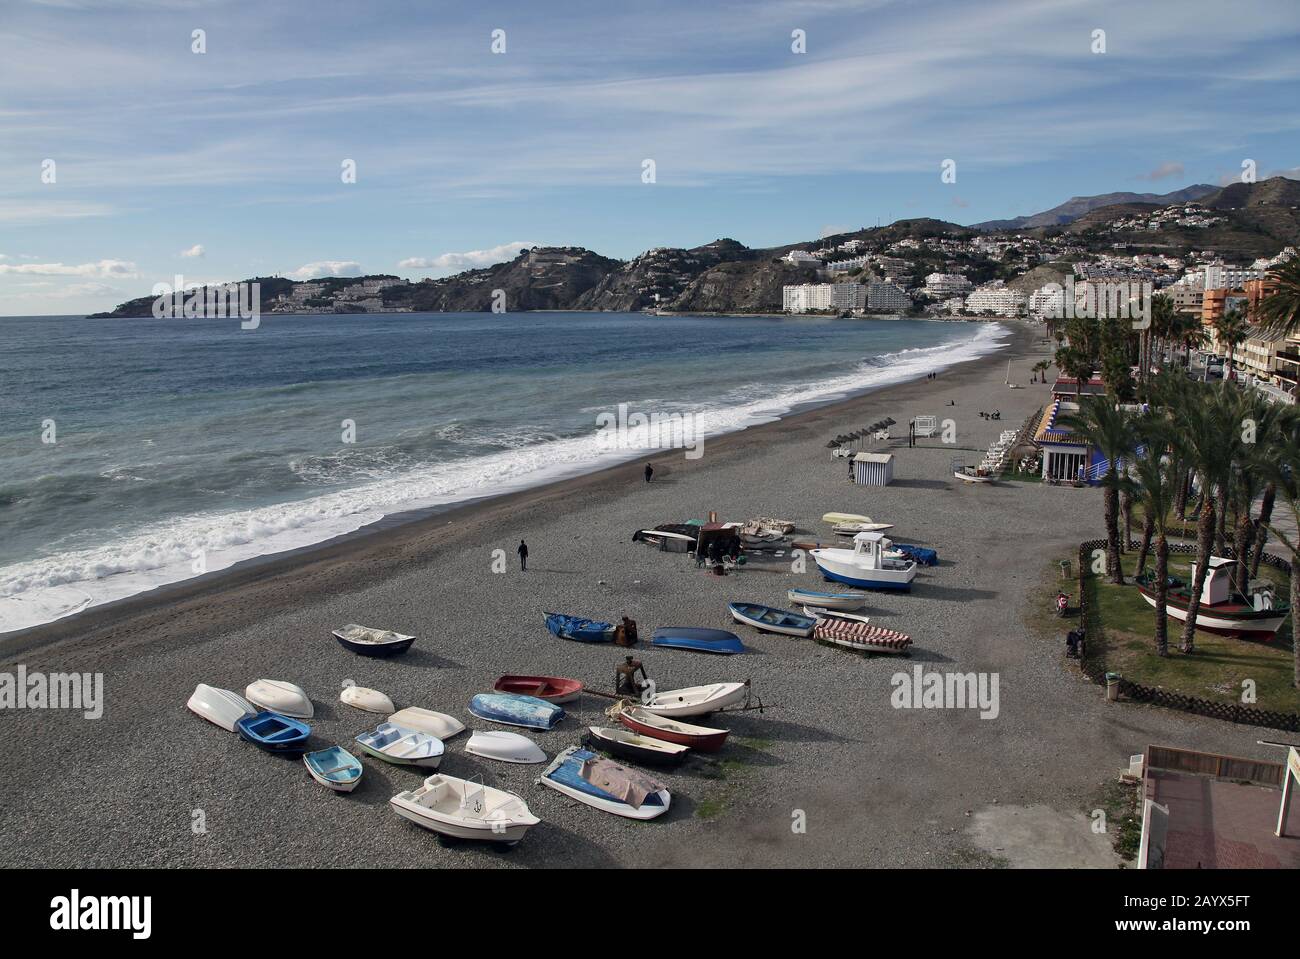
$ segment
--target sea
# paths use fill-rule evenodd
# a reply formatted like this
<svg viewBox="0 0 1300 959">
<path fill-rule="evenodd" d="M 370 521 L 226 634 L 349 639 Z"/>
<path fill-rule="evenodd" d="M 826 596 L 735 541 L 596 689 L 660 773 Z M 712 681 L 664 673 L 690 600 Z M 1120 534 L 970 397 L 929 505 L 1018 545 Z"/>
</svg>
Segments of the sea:
<svg viewBox="0 0 1300 959">
<path fill-rule="evenodd" d="M 81 317 L 0 317 L 0 633 L 45 623 L 88 608 L 266 555 L 319 543 L 389 518 L 518 490 L 646 456 L 643 447 L 668 441 L 664 425 L 690 428 L 672 435 L 707 454 L 708 439 L 893 383 L 919 378 L 1002 348 L 1011 332 L 998 324 L 905 319 L 743 318 L 557 313 L 269 315 L 253 330 L 227 319 L 89 319 Z M 618 429 L 639 412 L 657 428 Z"/>
</svg>

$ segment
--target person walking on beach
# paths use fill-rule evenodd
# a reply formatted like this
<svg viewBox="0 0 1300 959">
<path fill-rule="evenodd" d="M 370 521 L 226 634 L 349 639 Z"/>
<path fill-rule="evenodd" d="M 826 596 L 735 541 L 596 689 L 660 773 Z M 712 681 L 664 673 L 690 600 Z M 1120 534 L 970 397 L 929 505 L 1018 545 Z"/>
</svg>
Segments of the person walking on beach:
<svg viewBox="0 0 1300 959">
<path fill-rule="evenodd" d="M 644 470 L 645 480 L 646 483 L 652 482 L 651 481 L 654 471 L 651 464 L 647 463 Z"/>
<path fill-rule="evenodd" d="M 520 561 L 521 571 L 526 571 L 527 567 L 527 559 L 529 551 L 526 542 L 521 539 L 521 541 L 517 549 Z"/>
</svg>

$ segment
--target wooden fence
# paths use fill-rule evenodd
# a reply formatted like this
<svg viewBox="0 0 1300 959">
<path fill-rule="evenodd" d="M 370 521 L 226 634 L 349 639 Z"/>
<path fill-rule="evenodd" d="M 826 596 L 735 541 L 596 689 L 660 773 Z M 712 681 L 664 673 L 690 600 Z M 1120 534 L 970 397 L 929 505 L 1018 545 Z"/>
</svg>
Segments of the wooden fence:
<svg viewBox="0 0 1300 959">
<path fill-rule="evenodd" d="M 1120 678 L 1119 692 L 1130 700 L 1166 707 L 1235 723 L 1292 731 L 1300 731 L 1300 714 L 1264 710 L 1238 703 L 1225 703 L 1172 692 L 1155 687 L 1151 687 Z M 1102 626 L 1099 615 L 1088 600 L 1087 583 L 1094 550 L 1106 550 L 1107 542 L 1103 538 L 1081 543 L 1078 552 L 1078 574 L 1080 625 L 1085 635 L 1084 654 L 1080 661 L 1080 669 L 1094 683 L 1105 685 L 1106 666 L 1100 654 Z M 1260 561 L 1289 574 L 1291 565 L 1284 559 L 1265 552 Z M 1169 545 L 1171 553 L 1196 553 L 1196 544 L 1178 543 Z M 1232 547 L 1225 547 L 1223 555 L 1232 559 Z M 1140 542 L 1130 541 L 1130 549 L 1140 549 Z"/>
<path fill-rule="evenodd" d="M 1280 763 L 1211 754 L 1190 750 L 1152 745 L 1148 748 L 1145 763 L 1147 769 L 1155 769 L 1184 772 L 1231 780 L 1238 780 L 1273 786 L 1281 786 L 1285 766 Z"/>
</svg>

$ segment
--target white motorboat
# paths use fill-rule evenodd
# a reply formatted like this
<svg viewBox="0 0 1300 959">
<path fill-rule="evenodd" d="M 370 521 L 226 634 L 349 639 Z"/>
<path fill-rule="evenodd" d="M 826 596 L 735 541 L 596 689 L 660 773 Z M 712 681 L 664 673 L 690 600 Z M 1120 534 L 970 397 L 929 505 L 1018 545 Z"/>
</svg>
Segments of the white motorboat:
<svg viewBox="0 0 1300 959">
<path fill-rule="evenodd" d="M 680 717 L 706 715 L 746 700 L 750 693 L 750 682 L 728 682 L 690 687 L 656 693 L 641 705 L 647 712 L 666 717 Z"/>
<path fill-rule="evenodd" d="M 521 840 L 529 828 L 539 823 L 540 819 L 531 813 L 523 799 L 514 793 L 486 786 L 479 782 L 438 774 L 425 779 L 422 787 L 393 796 L 389 803 L 396 813 L 422 827 L 445 836 L 460 839 L 483 840 L 513 845 Z"/>
<path fill-rule="evenodd" d="M 442 741 L 428 734 L 397 726 L 390 723 L 383 723 L 373 730 L 357 736 L 355 741 L 365 751 L 376 758 L 398 765 L 409 765 L 437 769 L 442 759 L 445 750 Z"/>
<path fill-rule="evenodd" d="M 226 730 L 232 732 L 236 731 L 236 723 L 243 719 L 256 715 L 257 709 L 244 698 L 231 691 L 202 684 L 198 684 L 187 703 L 187 707 L 196 714 Z"/>
<path fill-rule="evenodd" d="M 408 707 L 391 714 L 388 718 L 388 722 L 401 727 L 425 733 L 441 740 L 447 740 L 466 730 L 466 726 L 461 721 L 451 715 L 418 707 Z"/>
<path fill-rule="evenodd" d="M 344 703 L 364 711 L 382 714 L 392 714 L 395 710 L 395 706 L 390 697 L 383 693 L 370 688 L 350 685 L 344 688 L 340 695 L 340 700 Z"/>
<path fill-rule="evenodd" d="M 485 758 L 516 764 L 534 764 L 546 761 L 546 754 L 535 742 L 520 734 L 504 731 L 474 731 L 466 744 L 465 752 Z"/>
<path fill-rule="evenodd" d="M 314 715 L 314 708 L 307 694 L 298 686 L 290 682 L 277 680 L 259 679 L 246 687 L 245 696 L 255 706 L 293 718 L 308 719 Z"/>
<path fill-rule="evenodd" d="M 825 578 L 852 586 L 869 589 L 909 590 L 916 573 L 916 562 L 885 557 L 887 540 L 880 532 L 863 532 L 854 536 L 854 549 L 829 548 L 812 549 L 810 554 Z"/>
</svg>

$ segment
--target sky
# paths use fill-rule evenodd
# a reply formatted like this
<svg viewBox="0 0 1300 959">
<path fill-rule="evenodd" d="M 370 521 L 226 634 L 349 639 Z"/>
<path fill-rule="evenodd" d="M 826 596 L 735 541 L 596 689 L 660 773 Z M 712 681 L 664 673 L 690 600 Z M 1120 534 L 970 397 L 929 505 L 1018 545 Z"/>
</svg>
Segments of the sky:
<svg viewBox="0 0 1300 959">
<path fill-rule="evenodd" d="M 509 259 L 522 245 L 575 245 L 627 260 L 654 246 L 696 246 L 724 236 L 760 248 L 921 215 L 965 223 L 1039 212 L 1074 196 L 1120 191 L 1165 193 L 1195 183 L 1233 183 L 1247 158 L 1265 175 L 1300 176 L 1300 4 L 1293 0 L 846 2 L 839 0 L 691 0 L 687 2 L 485 2 L 166 0 L 0 0 L 0 315 L 77 314 L 110 308 L 180 274 L 187 284 L 278 274 L 295 278 L 391 273 L 417 280 Z M 955 182 L 942 182 L 945 160 L 955 163 Z"/>
</svg>

